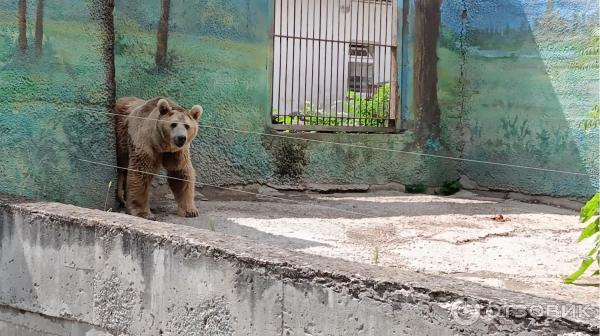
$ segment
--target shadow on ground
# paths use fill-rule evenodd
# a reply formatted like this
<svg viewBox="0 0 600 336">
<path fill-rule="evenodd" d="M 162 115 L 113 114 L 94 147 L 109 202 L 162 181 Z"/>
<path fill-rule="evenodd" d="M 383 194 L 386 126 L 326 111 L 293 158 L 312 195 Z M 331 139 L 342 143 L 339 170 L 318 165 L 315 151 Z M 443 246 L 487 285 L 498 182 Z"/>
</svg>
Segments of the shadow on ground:
<svg viewBox="0 0 600 336">
<path fill-rule="evenodd" d="M 582 228 L 575 211 L 543 205 L 479 196 L 466 192 L 450 197 L 423 195 L 411 195 L 395 192 L 339 194 L 281 193 L 271 190 L 268 195 L 205 194 L 208 201 L 197 201 L 201 214 L 198 218 L 182 218 L 175 215 L 176 204 L 166 190 L 158 188 L 153 203 L 153 209 L 159 220 L 244 237 L 268 245 L 356 262 L 455 277 L 495 287 L 579 303 L 593 304 L 588 287 L 565 286 L 561 280 L 576 269 L 590 246 L 575 243 Z M 506 222 L 494 220 L 499 213 L 504 216 Z M 583 278 L 582 284 L 592 284 L 594 279 Z"/>
</svg>

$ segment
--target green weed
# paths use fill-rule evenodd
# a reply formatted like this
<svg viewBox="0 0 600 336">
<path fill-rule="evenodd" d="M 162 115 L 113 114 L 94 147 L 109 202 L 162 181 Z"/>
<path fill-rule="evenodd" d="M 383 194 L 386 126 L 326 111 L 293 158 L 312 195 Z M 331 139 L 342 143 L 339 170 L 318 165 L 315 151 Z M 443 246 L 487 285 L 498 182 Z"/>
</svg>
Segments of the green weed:
<svg viewBox="0 0 600 336">
<path fill-rule="evenodd" d="M 593 238 L 595 242 L 592 248 L 582 262 L 578 270 L 564 280 L 566 284 L 571 284 L 578 280 L 595 262 L 599 268 L 600 266 L 600 220 L 599 211 L 600 193 L 596 193 L 594 197 L 587 202 L 580 212 L 580 219 L 581 223 L 586 225 L 577 242 L 581 242 L 588 239 Z M 596 270 L 592 275 L 597 276 L 600 274 L 600 270 Z"/>
</svg>

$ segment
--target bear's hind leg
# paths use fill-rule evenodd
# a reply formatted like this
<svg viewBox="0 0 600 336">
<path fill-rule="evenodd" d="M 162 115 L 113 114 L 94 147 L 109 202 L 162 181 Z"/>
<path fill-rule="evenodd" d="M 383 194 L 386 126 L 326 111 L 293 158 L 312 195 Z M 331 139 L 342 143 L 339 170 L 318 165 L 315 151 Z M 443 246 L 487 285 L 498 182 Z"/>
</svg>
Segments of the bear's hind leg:
<svg viewBox="0 0 600 336">
<path fill-rule="evenodd" d="M 120 204 L 118 205 L 122 208 L 126 206 L 126 190 L 127 186 L 126 182 L 127 178 L 127 171 L 123 169 L 119 169 L 117 179 L 118 177 L 117 184 L 117 197 Z"/>
<path fill-rule="evenodd" d="M 128 213 L 131 215 L 148 219 L 153 219 L 154 217 L 150 210 L 149 204 L 150 188 L 153 177 L 152 175 L 131 171 L 127 174 L 127 197 L 126 201 Z"/>
</svg>

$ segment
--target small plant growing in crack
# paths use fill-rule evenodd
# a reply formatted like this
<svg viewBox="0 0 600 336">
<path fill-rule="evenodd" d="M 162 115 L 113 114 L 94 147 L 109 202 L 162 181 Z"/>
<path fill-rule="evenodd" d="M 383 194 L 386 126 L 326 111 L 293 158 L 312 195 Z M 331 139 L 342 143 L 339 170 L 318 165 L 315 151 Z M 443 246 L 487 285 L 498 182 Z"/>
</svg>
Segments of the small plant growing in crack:
<svg viewBox="0 0 600 336">
<path fill-rule="evenodd" d="M 112 208 L 108 209 L 108 202 L 109 196 L 111 189 L 112 185 L 112 181 L 113 180 L 109 181 L 105 198 L 104 211 L 109 212 L 113 211 L 112 210 Z"/>
<path fill-rule="evenodd" d="M 591 250 L 584 259 L 579 269 L 574 273 L 565 279 L 565 283 L 570 284 L 575 283 L 595 262 L 600 268 L 600 218 L 599 213 L 600 193 L 596 193 L 594 197 L 586 203 L 586 205 L 581 209 L 580 216 L 581 223 L 588 224 L 582 232 L 578 240 L 580 242 L 591 238 L 595 238 L 594 244 Z M 593 274 L 593 276 L 600 276 L 600 270 L 596 270 Z"/>
<path fill-rule="evenodd" d="M 216 228 L 214 219 L 211 217 L 209 217 L 208 220 L 208 229 L 213 232 L 216 232 Z"/>
<path fill-rule="evenodd" d="M 376 245 L 373 250 L 372 258 L 372 262 L 373 264 L 378 266 L 380 261 L 380 249 L 378 245 Z"/>
</svg>

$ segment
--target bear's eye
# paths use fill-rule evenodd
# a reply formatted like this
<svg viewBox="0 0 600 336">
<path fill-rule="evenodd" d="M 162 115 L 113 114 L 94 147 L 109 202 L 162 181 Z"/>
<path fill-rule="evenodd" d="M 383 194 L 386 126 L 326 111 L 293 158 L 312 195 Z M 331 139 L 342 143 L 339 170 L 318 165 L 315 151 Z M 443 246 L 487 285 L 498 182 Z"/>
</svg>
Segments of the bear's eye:
<svg viewBox="0 0 600 336">
<path fill-rule="evenodd" d="M 176 128 L 177 127 L 177 123 L 172 123 L 171 126 L 171 128 Z"/>
<path fill-rule="evenodd" d="M 185 126 L 186 130 L 189 130 L 190 126 L 187 124 L 183 125 Z"/>
</svg>

